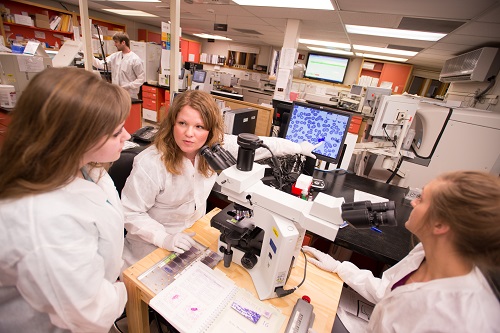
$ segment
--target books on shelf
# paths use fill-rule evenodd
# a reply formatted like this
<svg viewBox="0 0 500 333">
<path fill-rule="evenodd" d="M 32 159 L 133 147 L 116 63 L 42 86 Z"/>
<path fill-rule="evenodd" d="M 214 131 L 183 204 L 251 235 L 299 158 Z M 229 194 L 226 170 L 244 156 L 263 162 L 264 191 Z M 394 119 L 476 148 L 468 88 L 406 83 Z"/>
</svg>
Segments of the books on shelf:
<svg viewBox="0 0 500 333">
<path fill-rule="evenodd" d="M 161 315 L 181 333 L 222 332 L 279 332 L 285 318 L 280 310 L 269 304 L 261 301 L 244 289 L 240 288 L 220 270 L 213 270 L 200 262 L 196 262 L 186 270 L 150 301 L 150 306 Z"/>
</svg>

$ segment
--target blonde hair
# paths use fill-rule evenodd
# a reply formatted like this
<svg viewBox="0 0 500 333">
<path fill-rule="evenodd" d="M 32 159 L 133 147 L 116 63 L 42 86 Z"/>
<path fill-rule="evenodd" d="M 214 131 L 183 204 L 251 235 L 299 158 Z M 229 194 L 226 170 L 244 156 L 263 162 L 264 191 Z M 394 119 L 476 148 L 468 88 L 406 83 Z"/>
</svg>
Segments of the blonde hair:
<svg viewBox="0 0 500 333">
<path fill-rule="evenodd" d="M 223 143 L 224 128 L 222 116 L 220 111 L 212 96 L 205 92 L 197 90 L 189 90 L 175 96 L 175 98 L 166 116 L 162 121 L 155 139 L 154 143 L 157 148 L 162 154 L 162 159 L 167 169 L 170 173 L 178 175 L 182 173 L 182 165 L 183 153 L 176 143 L 173 134 L 173 129 L 176 122 L 177 115 L 185 106 L 189 106 L 200 112 L 205 127 L 209 132 L 205 145 L 211 146 L 216 143 Z M 198 171 L 206 177 L 212 175 L 213 171 L 203 157 L 198 164 Z"/>
<path fill-rule="evenodd" d="M 0 154 L 0 199 L 20 197 L 26 195 L 51 191 L 70 182 L 78 172 L 83 156 L 104 137 L 110 137 L 118 126 L 127 118 L 130 111 L 131 101 L 129 94 L 119 86 L 110 84 L 91 72 L 75 68 L 47 68 L 32 79 L 18 101 L 12 113 L 12 118 Z"/>
<path fill-rule="evenodd" d="M 443 174 L 438 177 L 433 188 L 431 203 L 427 212 L 428 220 L 440 220 L 448 224 L 453 233 L 456 250 L 463 256 L 472 260 L 479 266 L 486 269 L 500 266 L 500 177 L 478 171 L 456 171 Z"/>
</svg>

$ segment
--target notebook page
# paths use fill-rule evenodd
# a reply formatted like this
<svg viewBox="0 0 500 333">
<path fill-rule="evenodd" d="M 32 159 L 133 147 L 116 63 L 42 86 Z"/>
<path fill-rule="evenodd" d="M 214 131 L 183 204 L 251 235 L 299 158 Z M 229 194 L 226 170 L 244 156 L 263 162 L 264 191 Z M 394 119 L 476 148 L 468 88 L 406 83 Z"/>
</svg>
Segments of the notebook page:
<svg viewBox="0 0 500 333">
<path fill-rule="evenodd" d="M 150 302 L 150 306 L 154 309 L 181 332 L 199 332 L 205 327 L 207 322 L 212 322 L 233 294 L 238 290 L 233 281 L 217 271 L 213 270 L 200 262 L 196 262 L 183 273 L 174 281 L 154 297 Z"/>
</svg>

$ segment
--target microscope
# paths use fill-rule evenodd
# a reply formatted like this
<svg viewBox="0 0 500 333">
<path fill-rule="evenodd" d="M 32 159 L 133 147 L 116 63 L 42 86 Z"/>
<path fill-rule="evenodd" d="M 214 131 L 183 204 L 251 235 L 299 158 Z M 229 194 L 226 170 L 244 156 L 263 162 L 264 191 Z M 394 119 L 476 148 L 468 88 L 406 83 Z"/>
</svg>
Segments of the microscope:
<svg viewBox="0 0 500 333">
<path fill-rule="evenodd" d="M 239 146 L 237 160 L 218 143 L 211 147 L 203 146 L 200 153 L 218 174 L 216 182 L 220 185 L 222 193 L 233 203 L 227 207 L 211 219 L 211 226 L 220 230 L 221 234 L 218 242 L 219 252 L 224 258 L 224 264 L 227 268 L 233 262 L 244 267 L 250 275 L 261 300 L 288 295 L 296 289 L 285 290 L 284 286 L 300 252 L 306 229 L 333 242 L 343 221 L 342 212 L 343 198 L 336 198 L 320 192 L 313 201 L 304 200 L 273 187 L 264 184 L 261 180 L 264 176 L 265 166 L 254 163 L 255 150 L 262 147 L 269 149 L 258 136 L 247 133 L 238 134 L 237 142 Z M 385 222 L 380 220 L 379 216 L 371 214 L 381 207 L 371 207 L 368 224 Z M 359 214 L 363 207 L 354 206 L 346 209 Z M 356 224 L 361 225 L 362 218 L 357 217 Z M 390 206 L 383 209 L 390 211 Z"/>
</svg>

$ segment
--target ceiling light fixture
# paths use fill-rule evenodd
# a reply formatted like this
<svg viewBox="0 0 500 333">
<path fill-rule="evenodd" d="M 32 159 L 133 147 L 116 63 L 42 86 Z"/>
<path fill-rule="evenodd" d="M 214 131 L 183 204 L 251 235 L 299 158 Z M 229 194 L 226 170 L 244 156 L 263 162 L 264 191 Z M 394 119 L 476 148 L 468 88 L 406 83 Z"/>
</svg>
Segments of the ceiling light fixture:
<svg viewBox="0 0 500 333">
<path fill-rule="evenodd" d="M 362 45 L 353 45 L 354 50 L 364 51 L 368 51 L 380 53 L 390 54 L 408 56 L 414 56 L 419 52 L 411 51 L 394 49 L 386 48 L 375 47 Z"/>
<path fill-rule="evenodd" d="M 397 29 L 383 28 L 363 26 L 353 25 L 345 25 L 346 29 L 348 33 L 359 34 L 388 37 L 408 39 L 416 40 L 433 41 L 437 41 L 447 35 L 442 33 L 437 33 L 418 31 Z"/>
<path fill-rule="evenodd" d="M 329 10 L 335 10 L 330 0 L 310 0 L 306 1 L 300 0 L 289 0 L 285 1 L 281 0 L 232 0 L 237 4 L 243 6 L 252 6 L 269 7 L 292 8 L 308 9 Z"/>
<path fill-rule="evenodd" d="M 307 48 L 313 51 L 321 52 L 326 53 L 330 53 L 344 55 L 353 55 L 353 53 L 349 51 L 335 49 L 323 48 L 308 46 Z"/>
<path fill-rule="evenodd" d="M 202 33 L 198 33 L 200 34 L 192 34 L 194 35 L 201 38 L 211 39 L 222 40 L 232 40 L 232 39 L 222 36 L 217 35 L 213 35 Z"/>
<path fill-rule="evenodd" d="M 104 9 L 102 10 L 106 11 L 120 15 L 127 16 L 147 17 L 158 17 L 158 16 L 145 12 L 137 10 L 132 10 L 112 9 Z"/>
<path fill-rule="evenodd" d="M 392 61 L 401 62 L 405 62 L 409 59 L 403 58 L 395 57 L 380 55 L 369 54 L 363 53 L 355 53 L 356 56 L 368 58 L 378 59 Z"/>
<path fill-rule="evenodd" d="M 299 39 L 299 43 L 313 45 L 323 46 L 339 48 L 343 49 L 350 50 L 351 47 L 350 44 L 345 43 L 341 43 L 324 41 L 305 39 Z"/>
</svg>

